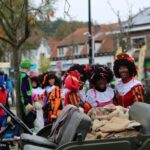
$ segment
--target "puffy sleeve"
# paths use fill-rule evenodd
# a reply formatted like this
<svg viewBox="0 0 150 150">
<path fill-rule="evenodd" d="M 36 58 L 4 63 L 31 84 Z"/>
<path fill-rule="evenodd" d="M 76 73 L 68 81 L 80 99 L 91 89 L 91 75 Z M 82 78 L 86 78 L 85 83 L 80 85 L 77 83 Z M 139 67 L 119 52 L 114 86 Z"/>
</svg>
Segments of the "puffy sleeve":
<svg viewBox="0 0 150 150">
<path fill-rule="evenodd" d="M 49 100 L 53 99 L 57 99 L 57 98 L 61 99 L 61 91 L 59 87 L 55 87 L 52 91 L 50 95 L 49 96 Z"/>
<path fill-rule="evenodd" d="M 134 102 L 144 102 L 144 90 L 142 86 L 143 85 L 138 85 L 136 86 L 132 89 L 132 90 L 134 98 Z"/>
</svg>

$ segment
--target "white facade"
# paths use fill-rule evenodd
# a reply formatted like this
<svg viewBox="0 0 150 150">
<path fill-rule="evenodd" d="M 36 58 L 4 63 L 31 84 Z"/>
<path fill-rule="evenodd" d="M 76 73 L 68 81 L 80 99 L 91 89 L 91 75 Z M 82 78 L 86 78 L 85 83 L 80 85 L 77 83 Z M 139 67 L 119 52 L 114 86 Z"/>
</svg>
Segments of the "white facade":
<svg viewBox="0 0 150 150">
<path fill-rule="evenodd" d="M 33 65 L 34 64 L 36 66 L 36 70 L 38 71 L 40 63 L 40 56 L 43 55 L 47 58 L 50 58 L 50 48 L 49 48 L 46 40 L 44 39 L 42 39 L 41 43 L 39 47 L 40 48 L 29 50 L 31 51 L 28 51 L 24 54 L 22 56 L 22 60 L 26 59 L 30 59 Z"/>
<path fill-rule="evenodd" d="M 89 59 L 87 58 L 80 58 L 80 59 L 64 60 L 56 61 L 52 61 L 51 64 L 51 70 L 56 71 L 60 70 L 65 71 L 73 64 L 89 64 Z M 98 56 L 100 57 L 95 57 L 94 59 L 94 63 L 96 64 L 109 65 L 112 69 L 112 67 L 114 60 L 114 56 Z"/>
</svg>

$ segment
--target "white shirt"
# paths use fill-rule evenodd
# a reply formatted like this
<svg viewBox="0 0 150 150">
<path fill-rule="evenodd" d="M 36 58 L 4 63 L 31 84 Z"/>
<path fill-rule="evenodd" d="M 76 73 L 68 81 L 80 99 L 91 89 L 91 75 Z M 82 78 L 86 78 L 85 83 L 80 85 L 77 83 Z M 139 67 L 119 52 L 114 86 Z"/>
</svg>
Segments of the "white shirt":
<svg viewBox="0 0 150 150">
<path fill-rule="evenodd" d="M 92 107 L 96 107 L 97 106 L 97 102 L 100 103 L 105 103 L 113 100 L 114 96 L 114 91 L 111 87 L 107 87 L 105 91 L 103 92 L 98 91 L 94 89 L 92 89 L 88 90 L 87 94 L 86 95 L 86 101 L 92 105 Z"/>
<path fill-rule="evenodd" d="M 137 80 L 134 78 L 133 79 L 126 83 L 123 83 L 121 79 L 116 86 L 116 89 L 118 93 L 122 96 L 126 95 L 133 87 L 137 85 L 141 85 L 141 82 Z"/>
</svg>

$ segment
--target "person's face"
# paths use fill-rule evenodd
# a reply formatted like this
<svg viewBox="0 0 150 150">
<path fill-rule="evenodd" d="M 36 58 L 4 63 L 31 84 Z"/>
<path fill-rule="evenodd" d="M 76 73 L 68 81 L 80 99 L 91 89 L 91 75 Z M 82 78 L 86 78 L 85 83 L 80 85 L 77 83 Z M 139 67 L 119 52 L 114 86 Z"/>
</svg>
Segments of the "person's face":
<svg viewBox="0 0 150 150">
<path fill-rule="evenodd" d="M 127 79 L 129 76 L 129 71 L 127 67 L 125 66 L 121 66 L 119 69 L 119 73 L 122 79 Z"/>
<path fill-rule="evenodd" d="M 96 89 L 101 90 L 102 90 L 106 89 L 107 85 L 107 81 L 105 79 L 101 79 L 96 82 L 96 87 L 95 85 Z"/>
<path fill-rule="evenodd" d="M 55 79 L 50 79 L 49 81 L 49 85 L 52 86 L 55 84 Z"/>
<path fill-rule="evenodd" d="M 37 87 L 37 83 L 34 81 L 32 81 L 32 87 L 35 88 Z"/>
<path fill-rule="evenodd" d="M 81 81 L 79 83 L 79 89 L 81 90 L 85 84 L 85 82 Z"/>
</svg>

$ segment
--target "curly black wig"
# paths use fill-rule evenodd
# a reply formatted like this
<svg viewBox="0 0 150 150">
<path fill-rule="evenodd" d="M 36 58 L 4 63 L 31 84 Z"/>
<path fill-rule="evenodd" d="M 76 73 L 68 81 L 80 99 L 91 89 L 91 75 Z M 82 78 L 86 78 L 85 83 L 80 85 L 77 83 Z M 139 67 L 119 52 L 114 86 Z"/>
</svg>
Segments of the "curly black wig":
<svg viewBox="0 0 150 150">
<path fill-rule="evenodd" d="M 47 72 L 46 74 L 45 72 L 41 78 L 42 80 L 42 86 L 43 88 L 47 86 L 49 86 L 49 80 L 51 79 L 55 79 L 55 81 L 54 85 L 59 86 L 60 86 L 60 83 L 58 82 L 60 82 L 58 78 L 57 77 L 54 72 Z"/>
<path fill-rule="evenodd" d="M 40 85 L 39 77 L 31 77 L 31 82 L 35 82 L 37 85 L 38 88 Z"/>
<path fill-rule="evenodd" d="M 106 79 L 108 84 L 109 83 L 110 83 L 113 78 L 113 73 L 110 68 L 104 65 L 94 64 L 96 65 L 94 65 L 91 67 L 92 69 L 90 76 L 90 81 L 93 86 L 96 85 L 96 82 L 101 79 Z"/>
<path fill-rule="evenodd" d="M 114 73 L 117 78 L 121 78 L 119 71 L 119 68 L 122 66 L 126 66 L 128 69 L 130 78 L 131 77 L 133 77 L 137 75 L 137 72 L 136 67 L 134 62 L 130 62 L 130 61 L 124 59 L 124 60 L 119 59 L 115 61 L 114 64 L 114 68 L 113 66 Z"/>
<path fill-rule="evenodd" d="M 88 78 L 88 70 L 84 69 L 86 68 L 86 65 L 74 64 L 74 65 L 70 67 L 68 71 L 66 73 L 64 78 L 66 78 L 67 74 L 72 71 L 76 71 L 75 70 L 79 72 L 80 73 L 80 77 L 81 81 L 85 82 Z"/>
</svg>

